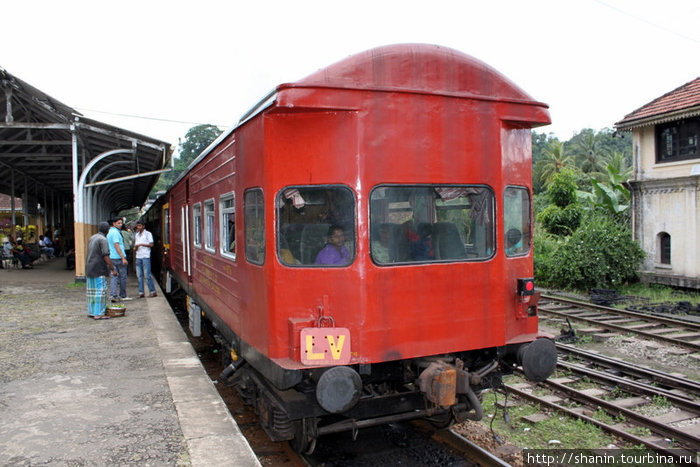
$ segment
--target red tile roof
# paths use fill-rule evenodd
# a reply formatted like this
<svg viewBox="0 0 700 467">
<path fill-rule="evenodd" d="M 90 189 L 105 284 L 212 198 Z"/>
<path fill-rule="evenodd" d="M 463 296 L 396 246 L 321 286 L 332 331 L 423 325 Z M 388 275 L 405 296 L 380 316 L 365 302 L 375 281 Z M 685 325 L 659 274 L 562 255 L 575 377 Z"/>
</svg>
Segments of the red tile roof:
<svg viewBox="0 0 700 467">
<path fill-rule="evenodd" d="M 661 96 L 627 115 L 620 121 L 615 123 L 615 127 L 631 127 L 644 121 L 682 113 L 681 111 L 696 108 L 700 109 L 700 77 L 699 77 Z"/>
<path fill-rule="evenodd" d="M 11 197 L 8 195 L 0 194 L 0 210 L 7 210 L 7 211 L 11 210 Z M 15 199 L 15 211 L 22 211 L 22 203 L 21 198 L 17 197 Z"/>
</svg>

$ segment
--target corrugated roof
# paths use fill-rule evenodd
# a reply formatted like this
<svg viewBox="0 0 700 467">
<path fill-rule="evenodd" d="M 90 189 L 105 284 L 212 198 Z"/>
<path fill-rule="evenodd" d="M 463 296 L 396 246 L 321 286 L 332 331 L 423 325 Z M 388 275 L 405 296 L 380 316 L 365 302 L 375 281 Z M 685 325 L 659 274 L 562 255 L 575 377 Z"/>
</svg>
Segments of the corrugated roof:
<svg viewBox="0 0 700 467">
<path fill-rule="evenodd" d="M 13 176 L 16 196 L 24 196 L 26 190 L 31 206 L 42 203 L 47 193 L 52 193 L 62 199 L 73 200 L 73 136 L 75 135 L 79 155 L 78 168 L 79 174 L 92 159 L 103 153 L 117 149 L 133 150 L 133 154 L 121 154 L 99 163 L 94 169 L 88 182 L 96 182 L 161 170 L 168 165 L 172 152 L 170 144 L 82 116 L 79 112 L 20 79 L 0 67 L 0 193 L 9 194 Z M 146 200 L 149 192 L 158 179 L 158 174 L 115 182 L 101 189 L 103 203 L 113 212 L 134 206 L 141 206 Z M 93 175 L 98 173 L 101 177 L 93 181 Z"/>
<path fill-rule="evenodd" d="M 627 128 L 643 124 L 648 124 L 655 123 L 659 120 L 670 120 L 700 114 L 700 77 L 699 77 L 657 98 L 627 115 L 620 121 L 615 123 L 615 127 L 621 129 Z"/>
</svg>

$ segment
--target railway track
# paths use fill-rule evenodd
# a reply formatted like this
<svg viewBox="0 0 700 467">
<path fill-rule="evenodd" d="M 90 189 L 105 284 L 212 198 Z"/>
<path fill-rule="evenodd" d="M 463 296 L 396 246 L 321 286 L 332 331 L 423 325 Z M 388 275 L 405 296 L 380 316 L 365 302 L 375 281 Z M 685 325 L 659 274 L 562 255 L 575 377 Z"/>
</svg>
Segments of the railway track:
<svg viewBox="0 0 700 467">
<path fill-rule="evenodd" d="M 539 312 L 542 317 L 553 316 L 563 319 L 568 319 L 584 322 L 592 326 L 586 329 L 579 329 L 580 333 L 590 334 L 595 338 L 606 339 L 616 334 L 633 334 L 653 340 L 674 345 L 695 352 L 700 351 L 700 323 L 690 321 L 647 314 L 586 303 L 574 300 L 546 295 L 542 295 L 539 308 Z"/>
<path fill-rule="evenodd" d="M 694 455 L 700 443 L 700 386 L 697 382 L 576 349 L 572 347 L 558 344 L 558 349 L 565 358 L 559 360 L 557 372 L 560 376 L 538 384 L 526 382 L 508 386 L 508 391 L 521 398 L 586 421 L 634 445 L 641 445 L 663 454 L 677 456 L 679 451 Z M 571 362 L 569 355 L 575 357 Z"/>
</svg>

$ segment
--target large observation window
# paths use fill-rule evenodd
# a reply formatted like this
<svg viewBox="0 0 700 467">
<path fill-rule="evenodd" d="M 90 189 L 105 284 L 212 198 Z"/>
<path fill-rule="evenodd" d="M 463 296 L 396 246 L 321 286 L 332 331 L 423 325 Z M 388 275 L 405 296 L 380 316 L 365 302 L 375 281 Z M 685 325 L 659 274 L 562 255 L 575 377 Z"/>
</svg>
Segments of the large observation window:
<svg viewBox="0 0 700 467">
<path fill-rule="evenodd" d="M 278 219 L 278 256 L 281 263 L 290 266 L 319 267 L 343 267 L 352 263 L 355 256 L 355 201 L 352 191 L 345 186 L 331 185 L 329 186 L 293 186 L 282 189 L 277 197 Z"/>
<path fill-rule="evenodd" d="M 370 197 L 370 250 L 373 261 L 379 265 L 388 265 L 400 263 L 422 263 L 484 260 L 494 255 L 494 194 L 489 188 L 477 185 L 433 186 L 380 186 L 372 190 Z"/>
<path fill-rule="evenodd" d="M 531 245 L 530 218 L 530 202 L 528 189 L 524 187 L 507 187 L 504 192 L 504 238 L 505 252 L 507 256 L 520 256 L 528 253 Z"/>
</svg>

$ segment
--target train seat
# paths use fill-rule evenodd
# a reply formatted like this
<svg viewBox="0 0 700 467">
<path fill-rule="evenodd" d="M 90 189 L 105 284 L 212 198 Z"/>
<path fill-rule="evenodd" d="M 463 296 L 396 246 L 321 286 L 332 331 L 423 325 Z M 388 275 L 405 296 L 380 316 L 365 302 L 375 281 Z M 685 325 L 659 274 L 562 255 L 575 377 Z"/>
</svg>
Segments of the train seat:
<svg viewBox="0 0 700 467">
<path fill-rule="evenodd" d="M 302 233 L 306 224 L 288 224 L 282 226 L 281 232 L 280 245 L 286 244 L 286 248 L 290 251 L 293 256 L 297 260 L 301 258 L 301 239 Z"/>
<path fill-rule="evenodd" d="M 317 255 L 327 242 L 330 224 L 305 224 L 300 239 L 300 259 L 302 264 L 314 264 Z"/>
</svg>

